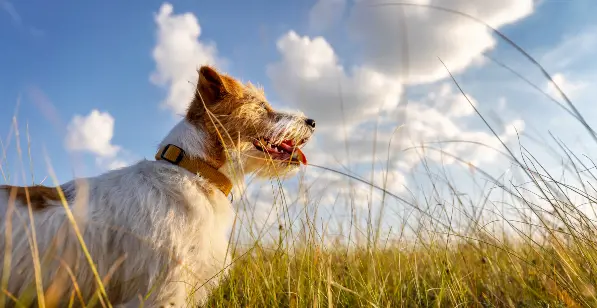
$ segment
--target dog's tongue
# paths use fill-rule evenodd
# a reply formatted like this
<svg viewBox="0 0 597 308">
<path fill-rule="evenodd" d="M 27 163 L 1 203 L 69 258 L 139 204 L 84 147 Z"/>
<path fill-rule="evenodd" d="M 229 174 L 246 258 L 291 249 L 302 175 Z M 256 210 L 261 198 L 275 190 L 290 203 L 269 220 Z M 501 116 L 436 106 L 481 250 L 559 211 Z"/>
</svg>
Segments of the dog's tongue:
<svg viewBox="0 0 597 308">
<path fill-rule="evenodd" d="M 305 154 L 299 148 L 292 145 L 292 141 L 285 141 L 280 144 L 280 145 L 283 149 L 289 153 L 293 153 L 291 158 L 296 160 L 300 162 L 305 165 L 307 164 L 307 160 Z"/>
<path fill-rule="evenodd" d="M 299 148 L 295 148 L 294 150 L 293 157 L 291 157 L 301 162 L 302 164 L 307 165 L 307 161 L 306 157 L 303 152 Z"/>
</svg>

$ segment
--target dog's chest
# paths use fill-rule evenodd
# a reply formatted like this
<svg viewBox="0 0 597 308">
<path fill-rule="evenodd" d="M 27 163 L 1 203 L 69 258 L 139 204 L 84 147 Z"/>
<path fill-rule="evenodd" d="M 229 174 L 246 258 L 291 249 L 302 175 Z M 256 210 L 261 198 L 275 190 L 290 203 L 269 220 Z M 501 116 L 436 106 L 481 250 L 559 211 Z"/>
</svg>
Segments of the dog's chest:
<svg viewBox="0 0 597 308">
<path fill-rule="evenodd" d="M 213 275 L 211 269 L 221 268 L 226 260 L 228 247 L 229 234 L 234 218 L 234 212 L 228 199 L 222 193 L 205 193 L 195 191 L 187 196 L 188 208 L 188 213 L 186 213 L 186 223 L 182 225 L 178 224 L 180 228 L 175 241 L 182 261 L 192 268 L 200 272 L 204 272 L 209 275 Z"/>
</svg>

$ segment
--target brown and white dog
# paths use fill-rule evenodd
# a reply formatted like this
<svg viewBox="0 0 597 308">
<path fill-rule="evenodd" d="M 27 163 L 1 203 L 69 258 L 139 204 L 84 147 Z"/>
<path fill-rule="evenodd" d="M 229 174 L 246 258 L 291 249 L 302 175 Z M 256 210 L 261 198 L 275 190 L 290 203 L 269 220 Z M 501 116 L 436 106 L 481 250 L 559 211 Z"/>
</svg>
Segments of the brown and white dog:
<svg viewBox="0 0 597 308">
<path fill-rule="evenodd" d="M 226 274 L 230 263 L 229 236 L 235 214 L 228 197 L 233 182 L 241 185 L 244 174 L 253 173 L 263 177 L 290 176 L 301 164 L 306 164 L 306 159 L 300 148 L 314 133 L 315 121 L 302 115 L 274 111 L 261 90 L 250 84 L 244 84 L 207 66 L 200 69 L 195 95 L 183 120 L 175 126 L 161 143 L 155 161 L 143 160 L 131 166 L 105 173 L 96 177 L 73 180 L 57 187 L 34 186 L 30 187 L 0 186 L 0 269 L 0 307 L 15 305 L 14 298 L 20 299 L 25 307 L 42 299 L 46 306 L 67 306 L 71 302 L 78 306 L 92 302 L 127 307 L 179 307 L 202 305 L 211 291 Z"/>
</svg>

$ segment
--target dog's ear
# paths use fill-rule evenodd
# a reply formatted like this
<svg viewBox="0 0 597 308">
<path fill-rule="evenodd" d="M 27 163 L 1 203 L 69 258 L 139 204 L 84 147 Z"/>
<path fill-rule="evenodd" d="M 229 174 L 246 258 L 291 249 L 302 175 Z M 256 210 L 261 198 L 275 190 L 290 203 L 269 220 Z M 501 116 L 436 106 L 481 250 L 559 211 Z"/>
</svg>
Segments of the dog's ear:
<svg viewBox="0 0 597 308">
<path fill-rule="evenodd" d="M 195 99 L 199 102 L 203 101 L 206 105 L 212 104 L 218 101 L 221 97 L 225 95 L 228 91 L 224 78 L 214 69 L 208 66 L 202 66 L 198 72 L 199 76 L 198 80 L 197 87 L 195 94 Z"/>
</svg>

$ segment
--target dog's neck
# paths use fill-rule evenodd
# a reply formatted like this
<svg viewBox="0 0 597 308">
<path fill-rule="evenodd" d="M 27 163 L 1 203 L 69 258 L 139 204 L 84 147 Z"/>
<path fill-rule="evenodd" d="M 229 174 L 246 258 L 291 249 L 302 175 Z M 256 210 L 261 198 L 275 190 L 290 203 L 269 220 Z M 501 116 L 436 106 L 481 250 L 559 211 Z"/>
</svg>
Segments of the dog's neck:
<svg viewBox="0 0 597 308">
<path fill-rule="evenodd" d="M 159 145 L 160 148 L 168 144 L 172 144 L 184 150 L 186 154 L 193 158 L 199 158 L 224 174 L 230 178 L 228 164 L 223 147 L 217 139 L 209 136 L 206 130 L 199 128 L 183 119 L 175 126 L 172 129 Z"/>
</svg>

